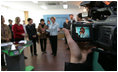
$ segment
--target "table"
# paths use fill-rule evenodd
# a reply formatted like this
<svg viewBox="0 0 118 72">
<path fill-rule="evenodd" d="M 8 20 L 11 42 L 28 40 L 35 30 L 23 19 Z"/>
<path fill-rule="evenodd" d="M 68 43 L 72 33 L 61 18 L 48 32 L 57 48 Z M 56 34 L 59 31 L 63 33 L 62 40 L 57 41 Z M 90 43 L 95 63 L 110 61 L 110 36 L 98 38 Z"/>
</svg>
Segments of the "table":
<svg viewBox="0 0 118 72">
<path fill-rule="evenodd" d="M 6 56 L 7 68 L 8 71 L 26 71 L 24 70 L 29 71 L 34 69 L 34 67 L 33 66 L 29 66 L 25 67 L 24 55 L 24 51 L 23 50 L 28 47 L 32 45 L 33 43 L 30 41 L 23 41 L 20 43 L 11 43 L 13 42 L 7 43 L 1 43 L 1 50 L 4 54 L 5 53 Z"/>
</svg>

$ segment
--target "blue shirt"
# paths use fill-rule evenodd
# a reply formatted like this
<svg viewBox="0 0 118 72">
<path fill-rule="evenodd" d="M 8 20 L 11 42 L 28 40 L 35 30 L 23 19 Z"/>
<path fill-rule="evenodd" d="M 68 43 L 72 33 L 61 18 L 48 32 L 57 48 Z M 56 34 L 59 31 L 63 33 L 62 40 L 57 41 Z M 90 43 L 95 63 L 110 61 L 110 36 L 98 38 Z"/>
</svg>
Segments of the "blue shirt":
<svg viewBox="0 0 118 72">
<path fill-rule="evenodd" d="M 58 30 L 59 26 L 56 22 L 53 24 L 49 25 L 49 31 L 51 36 L 59 35 L 58 34 Z"/>
</svg>

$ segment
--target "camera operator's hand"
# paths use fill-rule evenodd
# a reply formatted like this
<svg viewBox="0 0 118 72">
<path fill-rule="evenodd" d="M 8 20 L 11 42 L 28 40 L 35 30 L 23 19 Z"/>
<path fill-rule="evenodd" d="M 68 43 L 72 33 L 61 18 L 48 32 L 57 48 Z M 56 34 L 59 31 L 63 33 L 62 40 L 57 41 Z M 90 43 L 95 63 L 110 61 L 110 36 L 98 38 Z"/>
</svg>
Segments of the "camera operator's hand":
<svg viewBox="0 0 118 72">
<path fill-rule="evenodd" d="M 79 46 L 77 44 L 72 38 L 70 34 L 68 29 L 65 28 L 61 29 L 63 30 L 67 39 L 68 44 L 69 46 L 71 55 L 70 60 L 71 63 L 80 63 L 81 57 L 81 52 Z"/>
<path fill-rule="evenodd" d="M 86 45 L 89 43 L 84 42 L 80 42 L 80 43 L 77 44 L 72 38 L 70 34 L 68 29 L 63 28 L 62 30 L 64 31 L 67 41 L 67 42 L 69 46 L 71 55 L 70 60 L 71 63 L 84 63 L 86 60 L 88 55 L 91 51 L 91 48 L 95 48 L 92 46 Z M 78 44 L 80 45 L 78 47 Z M 86 46 L 88 47 L 85 47 Z M 81 47 L 81 48 L 80 49 L 80 47 Z"/>
<path fill-rule="evenodd" d="M 62 29 L 66 35 L 69 35 L 69 30 L 65 28 L 62 28 Z"/>
</svg>

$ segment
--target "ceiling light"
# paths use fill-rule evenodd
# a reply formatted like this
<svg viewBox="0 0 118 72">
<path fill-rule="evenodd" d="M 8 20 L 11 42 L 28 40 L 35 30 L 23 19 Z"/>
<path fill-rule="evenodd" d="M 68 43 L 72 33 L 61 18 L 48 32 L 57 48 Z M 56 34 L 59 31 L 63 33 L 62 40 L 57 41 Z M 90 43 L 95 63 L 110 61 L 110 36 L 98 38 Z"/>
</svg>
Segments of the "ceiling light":
<svg viewBox="0 0 118 72">
<path fill-rule="evenodd" d="M 64 7 L 62 8 L 67 9 L 68 7 L 68 5 L 66 4 L 62 6 Z"/>
<path fill-rule="evenodd" d="M 32 2 L 37 4 L 39 2 L 36 0 L 32 0 Z"/>
<path fill-rule="evenodd" d="M 41 6 L 42 9 L 47 9 L 47 7 L 45 6 Z"/>
</svg>

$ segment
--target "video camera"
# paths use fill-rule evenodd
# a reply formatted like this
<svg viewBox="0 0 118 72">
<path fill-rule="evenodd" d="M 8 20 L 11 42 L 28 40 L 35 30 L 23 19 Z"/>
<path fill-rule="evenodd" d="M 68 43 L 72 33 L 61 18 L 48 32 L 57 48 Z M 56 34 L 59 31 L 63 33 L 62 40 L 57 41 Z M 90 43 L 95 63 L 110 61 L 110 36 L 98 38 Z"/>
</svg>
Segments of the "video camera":
<svg viewBox="0 0 118 72">
<path fill-rule="evenodd" d="M 74 24 L 73 23 L 72 32 L 72 37 L 75 41 L 80 42 L 88 41 L 95 45 L 99 48 L 105 49 L 103 50 L 105 51 L 100 51 L 99 54 L 99 60 L 98 60 L 99 62 L 105 70 L 117 70 L 117 1 L 107 2 L 107 5 L 105 2 L 99 1 L 85 1 L 80 4 L 80 5 L 88 8 L 88 17 L 89 17 L 92 19 L 92 23 L 84 23 L 78 22 Z"/>
<path fill-rule="evenodd" d="M 115 42 L 117 42 L 116 38 L 117 36 L 117 13 L 116 15 L 117 11 L 116 13 L 117 9 L 116 11 L 117 4 L 115 3 L 118 3 L 114 1 L 110 3 L 111 4 L 107 6 L 103 3 L 105 2 L 97 1 L 84 1 L 86 2 L 82 2 L 80 5 L 82 6 L 89 7 L 88 10 L 89 10 L 88 13 L 88 17 L 91 17 L 93 22 L 92 23 L 78 22 L 74 23 L 72 27 L 72 38 L 76 41 L 80 41 L 78 42 L 85 41 L 89 41 L 97 45 L 98 46 L 107 50 L 110 50 L 112 47 L 112 50 L 114 46 L 114 42 L 116 44 Z"/>
</svg>

